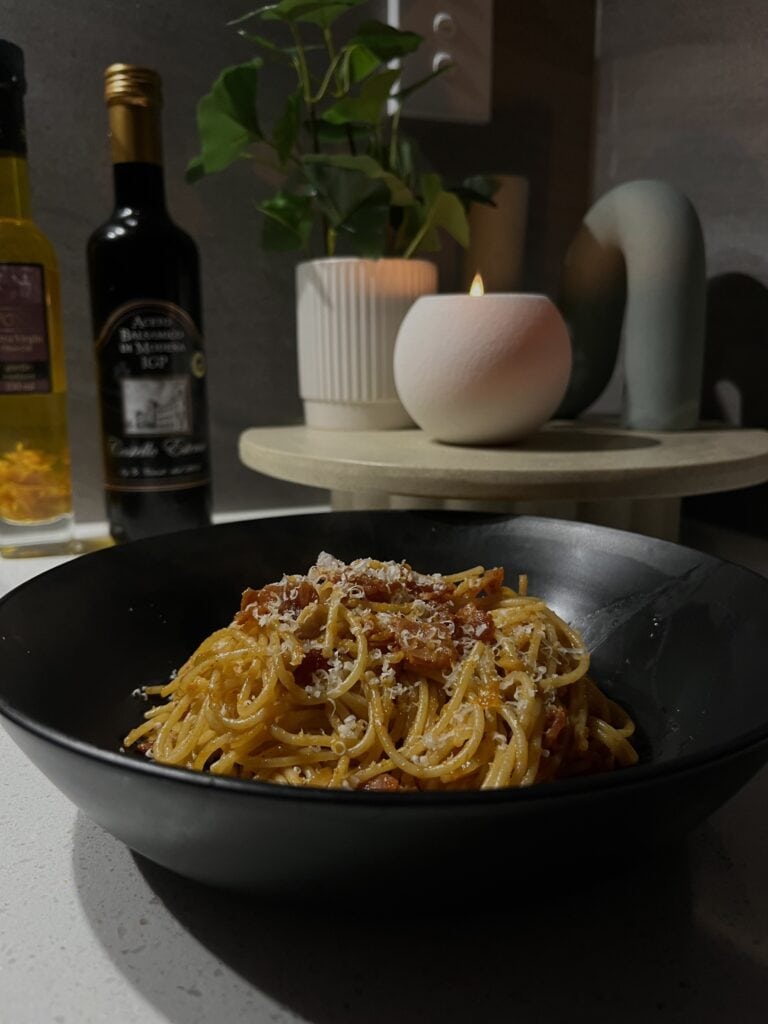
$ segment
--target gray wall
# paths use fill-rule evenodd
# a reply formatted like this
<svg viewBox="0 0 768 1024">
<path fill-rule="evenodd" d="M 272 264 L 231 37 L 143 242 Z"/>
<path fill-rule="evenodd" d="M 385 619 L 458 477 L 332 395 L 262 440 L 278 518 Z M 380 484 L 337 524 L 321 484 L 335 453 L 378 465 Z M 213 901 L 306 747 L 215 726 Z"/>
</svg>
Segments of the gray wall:
<svg viewBox="0 0 768 1024">
<path fill-rule="evenodd" d="M 761 0 L 651 0 L 602 0 L 599 21 L 599 98 L 596 123 L 595 192 L 599 194 L 618 182 L 637 177 L 662 177 L 688 193 L 703 219 L 710 275 L 739 269 L 768 281 L 768 118 L 765 111 L 768 92 L 768 3 Z"/>
<path fill-rule="evenodd" d="M 742 422 L 768 426 L 768 400 L 751 398 L 749 365 L 766 358 L 764 286 L 768 286 L 768 119 L 765 112 L 768 93 L 768 2 L 760 0 L 600 0 L 597 25 L 598 84 L 595 126 L 594 193 L 597 197 L 619 182 L 640 178 L 660 178 L 672 182 L 691 198 L 703 222 L 709 279 L 719 278 L 710 288 L 709 344 L 705 415 L 719 411 L 712 393 L 717 377 L 738 377 L 738 387 L 743 391 Z M 599 406 L 602 410 L 618 407 L 621 392 L 616 379 Z M 721 325 L 730 323 L 730 338 L 721 337 Z"/>
</svg>

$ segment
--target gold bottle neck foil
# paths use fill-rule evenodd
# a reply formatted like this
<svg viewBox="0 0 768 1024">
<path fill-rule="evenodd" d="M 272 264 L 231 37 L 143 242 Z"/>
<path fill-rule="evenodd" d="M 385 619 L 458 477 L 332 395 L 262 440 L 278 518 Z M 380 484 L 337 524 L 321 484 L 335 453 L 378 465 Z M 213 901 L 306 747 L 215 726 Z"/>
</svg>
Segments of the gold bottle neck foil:
<svg viewBox="0 0 768 1024">
<path fill-rule="evenodd" d="M 136 162 L 162 164 L 162 150 L 160 116 L 162 101 L 161 77 L 152 69 L 126 64 L 113 64 L 105 70 L 105 99 L 108 109 L 111 147 L 113 163 Z"/>
</svg>

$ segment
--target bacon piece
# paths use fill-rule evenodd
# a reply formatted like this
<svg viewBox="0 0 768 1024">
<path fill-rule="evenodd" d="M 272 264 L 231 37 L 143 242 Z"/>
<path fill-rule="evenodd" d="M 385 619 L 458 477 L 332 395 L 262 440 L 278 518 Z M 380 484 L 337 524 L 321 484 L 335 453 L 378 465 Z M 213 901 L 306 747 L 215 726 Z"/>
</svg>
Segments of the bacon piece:
<svg viewBox="0 0 768 1024">
<path fill-rule="evenodd" d="M 286 584 L 286 594 L 283 608 L 289 608 L 292 610 L 299 610 L 318 600 L 318 595 L 313 585 L 306 578 L 302 578 L 294 585 L 290 579 Z"/>
<path fill-rule="evenodd" d="M 362 590 L 366 600 L 373 602 L 388 602 L 391 598 L 391 583 L 366 570 L 358 570 L 349 573 L 347 579 L 351 587 L 358 587 Z"/>
<path fill-rule="evenodd" d="M 546 709 L 546 717 L 547 727 L 543 734 L 542 745 L 545 749 L 554 750 L 556 743 L 567 723 L 567 717 L 564 707 L 559 704 L 551 705 Z"/>
<path fill-rule="evenodd" d="M 394 653 L 401 652 L 403 656 L 403 666 L 417 671 L 435 669 L 443 671 L 451 667 L 456 658 L 456 648 L 452 638 L 451 620 L 418 619 L 403 615 L 389 613 L 385 615 L 374 614 L 366 623 L 366 631 L 370 647 Z"/>
<path fill-rule="evenodd" d="M 455 585 L 451 583 L 434 576 L 423 576 L 419 574 L 411 574 L 405 582 L 405 589 L 413 598 L 435 603 L 444 603 L 450 600 L 455 591 Z"/>
<path fill-rule="evenodd" d="M 449 601 L 455 590 L 455 585 L 437 576 L 415 572 L 408 563 L 383 562 L 379 568 L 371 566 L 371 559 L 366 559 L 346 565 L 340 562 L 318 565 L 309 570 L 309 579 L 326 581 L 341 586 L 348 598 L 351 590 L 355 589 L 362 593 L 355 596 L 373 603 L 405 604 L 417 599 L 429 602 L 442 603 Z"/>
<path fill-rule="evenodd" d="M 383 773 L 365 782 L 360 788 L 364 790 L 371 791 L 393 792 L 400 789 L 400 785 L 396 778 L 388 773 Z"/>
<path fill-rule="evenodd" d="M 483 575 L 468 581 L 467 589 L 471 593 L 473 597 L 478 597 L 482 592 L 487 596 L 491 596 L 499 593 L 503 585 L 504 577 L 504 570 L 500 567 L 496 567 L 485 571 Z"/>
<path fill-rule="evenodd" d="M 330 664 L 323 655 L 321 650 L 317 648 L 310 648 L 301 662 L 293 671 L 294 681 L 298 686 L 303 688 L 311 683 L 312 675 L 315 671 L 322 669 L 327 670 Z"/>
<path fill-rule="evenodd" d="M 471 604 L 467 604 L 459 608 L 455 614 L 455 619 L 463 635 L 473 640 L 479 640 L 485 643 L 490 643 L 494 641 L 496 634 L 493 620 L 488 612 Z"/>
<path fill-rule="evenodd" d="M 322 578 L 333 584 L 339 584 L 349 600 L 349 591 L 356 588 L 360 590 L 365 600 L 373 602 L 390 602 L 392 595 L 392 587 L 397 585 L 397 581 L 392 583 L 368 569 L 340 564 L 336 566 L 323 567 Z"/>
<path fill-rule="evenodd" d="M 302 609 L 312 602 L 318 600 L 318 595 L 313 585 L 306 578 L 293 576 L 279 583 L 271 583 L 258 590 L 249 588 L 243 593 L 240 610 L 235 617 L 235 622 L 241 624 L 249 619 L 272 611 L 283 612 L 287 610 L 296 611 Z"/>
<path fill-rule="evenodd" d="M 252 588 L 247 588 L 242 594 L 240 610 L 235 617 L 235 622 L 240 623 L 251 617 L 250 613 L 246 614 L 248 610 L 258 599 L 260 592 Z"/>
</svg>

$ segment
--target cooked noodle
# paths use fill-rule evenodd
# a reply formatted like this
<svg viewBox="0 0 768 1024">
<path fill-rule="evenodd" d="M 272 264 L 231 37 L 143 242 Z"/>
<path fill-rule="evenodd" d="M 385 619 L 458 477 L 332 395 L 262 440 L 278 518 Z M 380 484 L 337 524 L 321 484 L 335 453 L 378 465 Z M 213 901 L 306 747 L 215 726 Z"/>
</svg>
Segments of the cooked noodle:
<svg viewBox="0 0 768 1024">
<path fill-rule="evenodd" d="M 404 563 L 359 559 L 347 565 L 324 553 L 306 575 L 294 575 L 258 590 L 247 590 L 233 624 L 210 635 L 167 685 L 145 687 L 145 694 L 166 699 L 147 711 L 144 722 L 125 737 L 125 748 L 136 747 L 158 762 L 225 775 L 292 785 L 390 790 L 462 789 L 519 786 L 634 764 L 638 757 L 630 741 L 635 725 L 622 708 L 607 698 L 588 677 L 589 656 L 579 635 L 541 600 L 527 594 L 527 577 L 521 576 L 517 591 L 503 585 L 503 570 L 477 567 L 450 576 L 420 574 Z"/>
</svg>

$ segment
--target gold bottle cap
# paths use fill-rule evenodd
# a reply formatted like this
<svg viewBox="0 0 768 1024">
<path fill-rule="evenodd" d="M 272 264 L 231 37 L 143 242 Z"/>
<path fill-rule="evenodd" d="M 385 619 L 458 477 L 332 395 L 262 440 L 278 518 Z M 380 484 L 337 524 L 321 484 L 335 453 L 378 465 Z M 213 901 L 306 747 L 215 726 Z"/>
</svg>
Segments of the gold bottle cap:
<svg viewBox="0 0 768 1024">
<path fill-rule="evenodd" d="M 109 66 L 104 73 L 105 81 L 105 100 L 108 106 L 118 103 L 128 105 L 144 107 L 162 107 L 162 87 L 160 75 L 152 69 L 131 64 L 117 63 Z"/>
<path fill-rule="evenodd" d="M 112 157 L 114 163 L 136 162 L 162 164 L 162 153 L 160 126 L 160 110 L 162 103 L 161 79 L 157 72 L 147 68 L 128 64 L 113 64 L 105 70 L 105 98 L 109 114 Z"/>
</svg>

